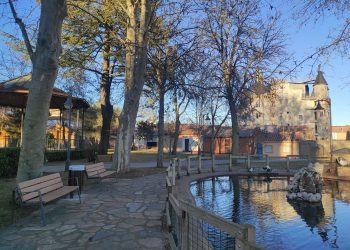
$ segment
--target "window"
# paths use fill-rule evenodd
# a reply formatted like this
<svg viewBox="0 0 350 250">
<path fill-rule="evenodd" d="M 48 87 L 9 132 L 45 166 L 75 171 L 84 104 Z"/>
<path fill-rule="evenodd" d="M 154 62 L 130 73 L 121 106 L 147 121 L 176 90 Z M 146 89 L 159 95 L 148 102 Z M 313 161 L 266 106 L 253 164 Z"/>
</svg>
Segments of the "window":
<svg viewBox="0 0 350 250">
<path fill-rule="evenodd" d="M 225 139 L 224 142 L 225 153 L 230 153 L 231 149 L 231 140 L 229 139 Z"/>
<path fill-rule="evenodd" d="M 272 145 L 265 145 L 264 149 L 264 153 L 272 153 L 272 149 L 273 149 Z"/>
<path fill-rule="evenodd" d="M 289 145 L 285 145 L 284 147 L 283 145 L 283 153 L 289 153 L 290 151 L 290 146 Z"/>
<path fill-rule="evenodd" d="M 258 120 L 261 116 L 261 114 L 257 112 L 256 115 L 256 117 Z"/>
</svg>

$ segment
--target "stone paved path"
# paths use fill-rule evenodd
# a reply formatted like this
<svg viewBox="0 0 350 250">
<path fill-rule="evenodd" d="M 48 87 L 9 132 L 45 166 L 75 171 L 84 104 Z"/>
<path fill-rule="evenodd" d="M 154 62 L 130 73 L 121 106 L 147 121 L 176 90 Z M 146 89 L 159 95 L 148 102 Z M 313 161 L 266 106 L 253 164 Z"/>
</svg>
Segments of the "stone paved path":
<svg viewBox="0 0 350 250">
<path fill-rule="evenodd" d="M 0 231 L 0 249 L 73 249 L 164 249 L 165 237 L 161 230 L 161 218 L 166 199 L 165 174 L 156 174 L 148 176 L 129 179 L 118 179 L 117 183 L 114 179 L 106 179 L 100 184 L 92 182 L 83 192 L 81 205 L 77 199 L 62 199 L 53 204 L 46 206 L 48 226 L 44 227 L 40 226 L 39 211 L 35 212 L 29 217 L 20 221 L 13 225 Z"/>
</svg>

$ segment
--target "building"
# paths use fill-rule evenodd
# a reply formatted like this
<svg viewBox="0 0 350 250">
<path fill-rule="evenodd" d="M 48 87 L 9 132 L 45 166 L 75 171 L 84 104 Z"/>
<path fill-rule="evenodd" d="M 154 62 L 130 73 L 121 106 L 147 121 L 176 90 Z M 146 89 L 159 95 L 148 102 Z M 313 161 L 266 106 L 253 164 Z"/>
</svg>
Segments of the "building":
<svg viewBox="0 0 350 250">
<path fill-rule="evenodd" d="M 345 125 L 347 126 L 332 126 L 332 139 L 335 140 L 350 140 L 350 125 Z"/>
<path fill-rule="evenodd" d="M 315 80 L 305 82 L 297 83 L 282 81 L 277 81 L 270 86 L 265 86 L 261 84 L 256 84 L 253 88 L 253 93 L 251 97 L 252 110 L 251 114 L 241 125 L 246 128 L 254 128 L 258 127 L 269 132 L 276 132 L 281 133 L 285 136 L 289 131 L 298 132 L 303 136 L 298 139 L 307 140 L 313 140 L 323 147 L 327 148 L 326 151 L 329 152 L 331 135 L 331 100 L 329 94 L 328 84 L 325 79 L 322 71 L 318 70 L 317 76 Z"/>
</svg>

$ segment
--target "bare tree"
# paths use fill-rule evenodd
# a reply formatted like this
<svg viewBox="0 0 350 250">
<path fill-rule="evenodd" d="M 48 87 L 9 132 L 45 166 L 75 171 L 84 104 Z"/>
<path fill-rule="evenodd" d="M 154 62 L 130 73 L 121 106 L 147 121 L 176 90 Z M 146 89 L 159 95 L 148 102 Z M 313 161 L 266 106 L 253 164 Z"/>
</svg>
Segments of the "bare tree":
<svg viewBox="0 0 350 250">
<path fill-rule="evenodd" d="M 182 24 L 186 21 L 185 16 L 188 12 L 189 4 L 185 1 L 172 1 L 163 5 L 160 11 L 160 13 L 155 20 L 152 35 L 152 41 L 148 55 L 150 67 L 147 84 L 149 88 L 155 90 L 158 101 L 158 142 L 157 167 L 163 167 L 164 135 L 165 98 L 167 93 L 175 87 L 176 83 L 175 76 L 179 62 L 191 52 L 196 42 L 196 40 L 189 31 L 191 31 L 191 28 Z"/>
<path fill-rule="evenodd" d="M 147 61 L 147 49 L 150 23 L 153 12 L 156 6 L 154 2 L 150 0 L 139 0 L 141 1 L 126 0 L 126 4 L 121 4 L 127 16 L 125 49 L 126 47 L 125 64 L 125 79 L 124 102 L 123 108 L 119 118 L 119 125 L 117 133 L 114 155 L 112 165 L 119 172 L 123 172 L 128 171 L 129 165 L 130 153 L 137 115 L 141 93 L 144 85 L 145 73 L 145 69 Z"/>
<path fill-rule="evenodd" d="M 32 63 L 32 74 L 31 87 L 27 102 L 24 123 L 22 144 L 17 175 L 17 181 L 22 181 L 35 178 L 41 175 L 44 161 L 45 141 L 46 129 L 50 103 L 53 88 L 57 75 L 59 57 L 61 53 L 61 40 L 62 22 L 66 15 L 66 0 L 45 0 L 41 1 L 41 12 L 39 24 L 39 31 L 36 45 L 34 50 L 29 39 L 24 23 L 18 16 L 12 0 L 8 0 L 13 17 L 20 29 L 29 55 Z"/>
<path fill-rule="evenodd" d="M 204 17 L 202 22 L 201 31 L 203 38 L 203 47 L 206 47 L 212 58 L 212 69 L 216 74 L 216 79 L 221 89 L 222 95 L 227 101 L 230 113 L 232 130 L 232 154 L 238 154 L 239 133 L 238 122 L 240 101 L 245 99 L 242 93 L 248 88 L 254 84 L 257 73 L 267 78 L 271 77 L 284 60 L 283 55 L 283 37 L 281 31 L 278 26 L 278 14 L 269 15 L 265 18 L 262 18 L 261 2 L 257 0 L 238 1 L 234 0 L 217 0 L 213 1 L 200 1 Z"/>
</svg>

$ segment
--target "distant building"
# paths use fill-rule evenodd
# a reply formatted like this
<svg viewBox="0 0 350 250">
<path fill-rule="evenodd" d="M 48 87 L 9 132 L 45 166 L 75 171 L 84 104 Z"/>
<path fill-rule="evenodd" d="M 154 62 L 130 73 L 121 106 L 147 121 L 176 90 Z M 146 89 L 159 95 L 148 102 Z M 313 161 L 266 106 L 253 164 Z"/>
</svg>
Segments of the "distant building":
<svg viewBox="0 0 350 250">
<path fill-rule="evenodd" d="M 248 118 L 243 120 L 242 127 L 247 128 L 259 128 L 271 133 L 280 133 L 286 138 L 291 138 L 291 133 L 298 133 L 298 140 L 313 140 L 323 147 L 327 147 L 326 151 L 329 152 L 329 142 L 331 135 L 331 100 L 329 94 L 328 84 L 325 79 L 322 71 L 318 70 L 317 76 L 315 80 L 305 82 L 297 83 L 282 81 L 278 81 L 270 86 L 265 86 L 261 84 L 257 84 L 253 88 L 253 93 L 251 97 L 251 102 L 253 109 Z"/>
<path fill-rule="evenodd" d="M 335 140 L 350 140 L 350 125 L 345 125 L 347 126 L 332 126 L 332 139 Z"/>
</svg>

